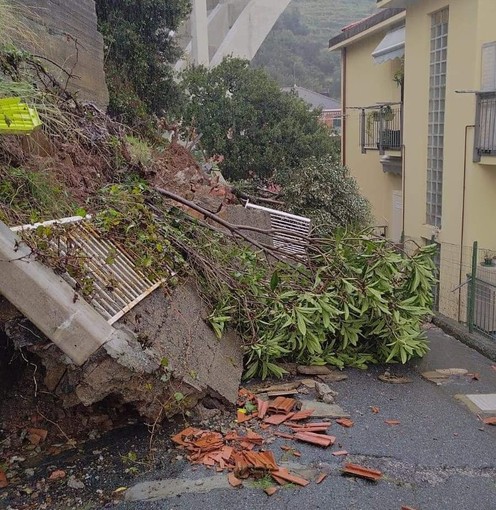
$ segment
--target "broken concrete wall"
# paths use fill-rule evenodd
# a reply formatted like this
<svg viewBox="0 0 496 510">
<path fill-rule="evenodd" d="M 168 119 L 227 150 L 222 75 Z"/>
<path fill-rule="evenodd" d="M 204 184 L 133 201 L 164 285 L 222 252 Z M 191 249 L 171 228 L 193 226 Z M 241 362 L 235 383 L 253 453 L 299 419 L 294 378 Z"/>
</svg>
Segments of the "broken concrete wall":
<svg viewBox="0 0 496 510">
<path fill-rule="evenodd" d="M 67 83 L 69 91 L 75 92 L 80 100 L 89 101 L 103 109 L 107 107 L 109 99 L 104 70 L 104 51 L 103 38 L 97 29 L 95 0 L 13 0 L 24 18 L 27 33 L 20 34 L 18 43 L 34 53 L 54 62 L 63 69 L 51 64 L 48 60 L 42 61 L 46 66 L 63 85 Z"/>
<path fill-rule="evenodd" d="M 164 290 L 158 289 L 139 304 L 120 321 L 130 329 L 167 364 L 174 379 L 182 381 L 200 391 L 207 391 L 210 395 L 229 402 L 236 402 L 243 365 L 243 354 L 240 338 L 232 331 L 228 331 L 219 341 L 206 321 L 209 313 L 207 306 L 203 303 L 192 281 L 178 287 L 169 298 L 165 299 Z"/>
<path fill-rule="evenodd" d="M 168 296 L 163 289 L 159 289 L 146 298 L 121 319 L 117 325 L 123 330 L 128 358 L 122 354 L 111 351 L 112 346 L 104 346 L 82 366 L 78 367 L 56 346 L 34 328 L 36 335 L 32 335 L 24 328 L 25 334 L 23 338 L 13 332 L 20 330 L 13 324 L 10 330 L 16 344 L 26 346 L 42 360 L 46 373 L 44 382 L 49 391 L 57 395 L 65 407 L 81 404 L 90 405 L 110 397 L 119 403 L 131 404 L 144 417 L 154 420 L 159 416 L 166 417 L 191 407 L 208 395 L 224 403 L 235 403 L 243 366 L 243 353 L 241 341 L 233 332 L 229 332 L 219 341 L 206 322 L 208 311 L 192 282 L 180 286 Z M 129 356 L 139 357 L 140 353 L 145 358 L 154 361 L 154 370 L 144 370 L 142 366 L 132 367 Z"/>
<path fill-rule="evenodd" d="M 271 221 L 269 213 L 265 211 L 254 209 L 249 209 L 239 205 L 231 205 L 224 208 L 220 216 L 232 224 L 243 225 L 254 227 L 265 230 L 271 230 Z M 245 231 L 245 233 L 255 240 L 266 245 L 273 246 L 272 237 L 266 234 L 250 231 Z"/>
</svg>

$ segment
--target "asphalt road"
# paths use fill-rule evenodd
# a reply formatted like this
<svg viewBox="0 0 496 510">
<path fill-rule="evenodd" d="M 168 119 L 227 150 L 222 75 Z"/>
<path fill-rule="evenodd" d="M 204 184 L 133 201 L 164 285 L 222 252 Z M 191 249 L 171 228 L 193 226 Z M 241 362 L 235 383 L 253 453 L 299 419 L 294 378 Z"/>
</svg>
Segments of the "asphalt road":
<svg viewBox="0 0 496 510">
<path fill-rule="evenodd" d="M 409 384 L 395 385 L 378 381 L 377 376 L 385 371 L 383 367 L 374 367 L 367 371 L 348 370 L 349 379 L 331 386 L 340 393 L 336 402 L 349 412 L 355 423 L 354 427 L 346 429 L 333 424 L 331 433 L 337 436 L 339 444 L 350 453 L 346 460 L 382 470 L 384 479 L 376 483 L 341 476 L 340 470 L 343 460 L 332 456 L 331 451 L 303 445 L 297 445 L 302 454 L 298 461 L 302 468 L 329 472 L 329 476 L 319 485 L 312 483 L 304 488 L 283 489 L 270 498 L 258 487 L 247 485 L 241 489 L 214 489 L 204 493 L 192 492 L 151 502 L 122 502 L 117 510 L 185 509 L 252 510 L 256 508 L 298 510 L 307 509 L 400 510 L 402 505 L 419 510 L 496 510 L 496 427 L 483 426 L 475 414 L 455 398 L 456 394 L 479 393 L 496 393 L 496 371 L 491 367 L 494 363 L 434 327 L 428 333 L 431 339 L 431 353 L 423 360 L 405 367 L 393 367 L 393 373 L 409 376 L 414 381 Z M 479 374 L 479 381 L 461 375 L 440 386 L 421 378 L 420 372 L 438 368 L 464 368 Z M 184 461 L 177 461 L 173 478 L 191 481 L 191 490 L 205 490 L 201 479 L 211 473 L 202 468 L 195 471 Z M 163 473 L 149 473 L 143 480 L 158 480 L 172 477 L 166 468 Z M 281 458 L 283 440 L 278 439 L 270 446 Z M 384 419 L 400 420 L 400 425 L 392 426 L 385 424 Z M 370 405 L 381 409 L 377 415 L 371 412 Z"/>
<path fill-rule="evenodd" d="M 496 364 L 434 327 L 428 333 L 431 340 L 431 351 L 425 359 L 407 365 L 391 367 L 392 373 L 413 379 L 410 384 L 390 384 L 379 381 L 377 376 L 384 372 L 385 367 L 373 367 L 366 371 L 347 370 L 348 379 L 330 386 L 339 393 L 335 401 L 352 416 L 355 426 L 347 429 L 334 423 L 329 432 L 337 437 L 337 445 L 328 449 L 298 443 L 301 458 L 291 457 L 280 449 L 286 440 L 276 439 L 270 446 L 280 464 L 291 462 L 291 469 L 312 480 L 317 473 L 327 472 L 327 477 L 319 486 L 312 481 L 306 488 L 283 488 L 269 498 L 258 485 L 248 482 L 240 490 L 227 487 L 225 474 L 218 475 L 202 467 L 192 467 L 168 441 L 169 434 L 182 428 L 179 422 L 158 433 L 155 444 L 155 462 L 151 470 L 140 463 L 149 450 L 149 431 L 143 426 L 114 432 L 76 452 L 72 452 L 37 467 L 36 476 L 46 475 L 55 465 L 85 483 L 84 489 L 72 489 L 61 483 L 59 492 L 53 491 L 47 510 L 80 508 L 87 510 L 110 508 L 117 510 L 252 510 L 260 508 L 279 510 L 400 510 L 403 505 L 418 510 L 496 510 L 496 427 L 485 425 L 454 395 L 477 393 L 496 393 Z M 439 368 L 463 368 L 479 374 L 479 381 L 465 376 L 455 377 L 440 386 L 421 378 L 420 372 Z M 340 469 L 345 460 L 383 471 L 384 478 L 377 483 L 342 476 Z M 117 487 L 124 486 L 136 494 L 136 484 L 152 482 L 151 488 L 143 493 L 143 498 L 156 498 L 155 501 L 109 501 L 108 496 Z M 14 498 L 0 503 L 1 508 L 19 509 Z M 338 449 L 346 449 L 350 454 L 345 458 L 331 456 Z M 138 458 L 127 463 L 122 459 L 132 450 Z M 389 419 L 400 420 L 400 425 L 392 426 L 384 422 Z M 379 407 L 380 413 L 372 413 L 371 406 Z"/>
</svg>

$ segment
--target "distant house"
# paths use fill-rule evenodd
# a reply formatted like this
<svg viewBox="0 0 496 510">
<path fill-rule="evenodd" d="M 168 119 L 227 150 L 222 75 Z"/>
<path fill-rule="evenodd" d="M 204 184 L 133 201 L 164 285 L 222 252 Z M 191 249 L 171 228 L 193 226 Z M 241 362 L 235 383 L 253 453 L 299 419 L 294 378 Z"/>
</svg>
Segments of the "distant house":
<svg viewBox="0 0 496 510">
<path fill-rule="evenodd" d="M 342 116 L 341 111 L 341 103 L 337 100 L 330 97 L 299 86 L 282 88 L 283 92 L 290 92 L 294 93 L 311 107 L 311 109 L 322 109 L 321 120 L 325 125 L 339 133 L 341 132 L 341 120 Z"/>
</svg>

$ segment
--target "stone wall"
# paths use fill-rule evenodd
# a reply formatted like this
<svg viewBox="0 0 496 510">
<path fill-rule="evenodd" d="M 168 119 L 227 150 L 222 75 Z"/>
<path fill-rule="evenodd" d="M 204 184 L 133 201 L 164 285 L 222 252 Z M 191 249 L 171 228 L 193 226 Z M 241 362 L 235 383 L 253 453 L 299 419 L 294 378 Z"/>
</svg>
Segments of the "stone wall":
<svg viewBox="0 0 496 510">
<path fill-rule="evenodd" d="M 104 67 L 104 53 L 103 38 L 97 29 L 97 22 L 95 0 L 13 0 L 25 20 L 27 29 L 25 34 L 20 34 L 18 42 L 34 53 L 49 59 L 73 76 L 68 82 L 68 89 L 77 93 L 80 100 L 89 101 L 104 110 L 108 104 L 108 92 L 105 80 Z M 56 66 L 51 64 L 46 60 L 47 68 L 64 84 L 68 81 L 68 75 Z"/>
</svg>

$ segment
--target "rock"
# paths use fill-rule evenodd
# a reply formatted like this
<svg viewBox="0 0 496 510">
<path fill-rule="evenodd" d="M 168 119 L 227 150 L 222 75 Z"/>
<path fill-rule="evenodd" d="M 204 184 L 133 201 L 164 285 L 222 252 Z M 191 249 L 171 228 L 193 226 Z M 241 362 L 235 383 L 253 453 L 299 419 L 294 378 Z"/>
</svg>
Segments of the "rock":
<svg viewBox="0 0 496 510">
<path fill-rule="evenodd" d="M 202 403 L 199 403 L 196 407 L 195 409 L 201 421 L 208 421 L 217 416 L 221 414 L 221 411 L 218 409 L 209 409 L 205 407 Z"/>
<path fill-rule="evenodd" d="M 335 371 L 337 372 L 331 372 L 330 374 L 326 375 L 319 375 L 318 377 L 322 382 L 327 383 L 339 382 L 348 379 L 348 377 L 346 374 L 342 373 Z"/>
<path fill-rule="evenodd" d="M 316 382 L 315 385 L 315 389 L 319 397 L 322 398 L 327 395 L 334 397 L 338 395 L 338 393 L 331 389 L 327 384 L 320 382 Z"/>
<path fill-rule="evenodd" d="M 300 384 L 308 388 L 314 388 L 316 383 L 315 379 L 304 379 L 300 381 Z M 324 376 L 319 377 L 320 378 Z"/>
<path fill-rule="evenodd" d="M 331 374 L 331 371 L 325 366 L 308 366 L 298 365 L 297 368 L 297 372 L 304 375 L 327 375 Z"/>
<path fill-rule="evenodd" d="M 74 475 L 71 475 L 68 480 L 67 482 L 67 486 L 70 488 L 75 489 L 83 489 L 85 488 L 85 484 L 81 481 L 77 480 Z"/>
<path fill-rule="evenodd" d="M 88 406 L 112 396 L 113 400 L 123 405 L 130 404 L 145 418 L 155 420 L 160 413 L 165 418 L 192 408 L 208 394 L 211 398 L 209 406 L 218 407 L 216 402 L 231 405 L 236 401 L 243 368 L 243 348 L 241 340 L 233 331 L 227 331 L 220 342 L 203 318 L 209 314 L 193 283 L 185 283 L 168 296 L 159 288 L 138 304 L 115 325 L 119 330 L 114 343 L 108 342 L 81 367 L 76 366 L 54 345 L 35 351 L 47 369 L 47 382 L 52 390 L 60 399 L 64 408 L 82 404 Z M 136 338 L 147 338 L 146 347 L 140 344 Z M 174 395 L 179 393 L 185 397 L 178 401 Z M 207 416 L 217 415 L 215 411 Z"/>
<path fill-rule="evenodd" d="M 306 400 L 303 403 L 301 410 L 306 410 L 313 409 L 314 411 L 311 417 L 314 418 L 348 418 L 351 416 L 343 410 L 340 406 L 333 404 L 327 404 L 322 402 Z"/>
<path fill-rule="evenodd" d="M 333 396 L 330 394 L 326 394 L 322 397 L 322 401 L 327 404 L 334 404 L 335 401 L 334 396 Z"/>
</svg>

